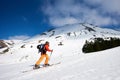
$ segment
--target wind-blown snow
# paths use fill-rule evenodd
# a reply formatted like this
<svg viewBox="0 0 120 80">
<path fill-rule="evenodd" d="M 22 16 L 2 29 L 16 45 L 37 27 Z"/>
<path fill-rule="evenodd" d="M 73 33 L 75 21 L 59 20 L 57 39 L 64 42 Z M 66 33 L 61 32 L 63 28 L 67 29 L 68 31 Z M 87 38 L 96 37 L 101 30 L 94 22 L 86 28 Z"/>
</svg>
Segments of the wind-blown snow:
<svg viewBox="0 0 120 80">
<path fill-rule="evenodd" d="M 9 50 L 10 51 L 5 54 L 1 54 L 0 57 L 0 80 L 120 80 L 120 47 L 118 47 L 102 51 L 85 54 L 82 52 L 82 48 L 85 42 L 85 40 L 96 37 L 120 37 L 120 33 L 116 31 L 108 29 L 103 29 L 87 24 L 82 25 L 78 24 L 73 24 L 75 25 L 67 25 L 61 28 L 56 29 L 49 32 L 44 32 L 48 35 L 44 35 L 40 36 L 39 35 L 27 40 L 19 42 L 19 43 L 12 45 Z M 40 56 L 36 47 L 39 43 L 38 44 L 38 40 L 42 40 L 43 44 L 46 40 L 50 42 L 50 48 L 54 50 L 51 57 L 49 62 L 50 64 L 55 63 L 61 62 L 61 64 L 60 64 L 46 68 L 40 69 L 34 71 L 30 71 L 25 73 L 22 73 L 23 71 L 32 69 L 35 63 L 39 58 Z M 95 31 L 90 32 L 84 27 L 86 26 L 95 30 Z M 72 33 L 68 37 L 67 33 Z M 61 41 L 63 45 L 58 45 Z M 52 53 L 48 52 L 49 56 Z M 49 35 L 53 34 L 52 35 L 52 36 Z M 95 36 L 92 35 L 97 35 Z M 20 47 L 22 46 L 23 48 Z"/>
</svg>

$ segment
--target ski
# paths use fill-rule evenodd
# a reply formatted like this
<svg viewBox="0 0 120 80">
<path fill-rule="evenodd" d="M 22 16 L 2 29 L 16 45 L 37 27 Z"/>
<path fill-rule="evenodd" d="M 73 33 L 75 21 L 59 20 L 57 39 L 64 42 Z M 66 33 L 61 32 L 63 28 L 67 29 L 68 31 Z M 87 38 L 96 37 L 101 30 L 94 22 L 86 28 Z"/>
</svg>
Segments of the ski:
<svg viewBox="0 0 120 80">
<path fill-rule="evenodd" d="M 27 70 L 22 71 L 22 73 L 30 72 L 35 70 L 39 70 L 40 69 L 49 67 L 60 64 L 62 62 L 58 62 L 58 63 L 51 64 L 48 66 L 40 66 L 42 67 L 35 69 L 33 66 L 33 69 Z"/>
</svg>

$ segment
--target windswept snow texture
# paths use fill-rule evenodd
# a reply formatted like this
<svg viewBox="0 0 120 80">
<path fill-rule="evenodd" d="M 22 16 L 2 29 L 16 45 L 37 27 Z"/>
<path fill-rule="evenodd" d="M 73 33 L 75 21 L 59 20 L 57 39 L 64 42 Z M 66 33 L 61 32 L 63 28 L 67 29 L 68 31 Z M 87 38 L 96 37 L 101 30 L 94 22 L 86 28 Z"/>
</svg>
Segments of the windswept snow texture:
<svg viewBox="0 0 120 80">
<path fill-rule="evenodd" d="M 105 29 L 99 28 L 89 24 L 75 24 L 71 25 L 67 25 L 60 28 L 54 29 L 43 34 L 42 35 L 38 35 L 30 39 L 16 43 L 13 45 L 9 47 L 9 51 L 8 52 L 4 54 L 0 54 L 0 80 L 120 80 L 120 47 L 118 47 L 102 51 L 85 54 L 82 52 L 82 48 L 86 40 L 97 37 L 104 37 L 102 38 L 109 37 L 119 37 L 120 39 L 120 32 L 114 31 L 115 30 Z M 37 70 L 31 71 L 36 61 L 39 59 L 40 55 L 36 47 L 39 43 L 37 42 L 41 41 L 41 43 L 45 43 L 43 42 L 48 41 L 50 42 L 50 49 L 54 50 L 50 59 L 49 63 L 51 64 L 61 62 L 61 64 L 56 65 L 46 68 L 42 68 Z M 28 72 L 23 73 L 23 71 L 25 71 L 28 70 Z M 49 56 L 52 53 L 48 52 Z M 45 63 L 43 61 L 41 64 Z"/>
</svg>

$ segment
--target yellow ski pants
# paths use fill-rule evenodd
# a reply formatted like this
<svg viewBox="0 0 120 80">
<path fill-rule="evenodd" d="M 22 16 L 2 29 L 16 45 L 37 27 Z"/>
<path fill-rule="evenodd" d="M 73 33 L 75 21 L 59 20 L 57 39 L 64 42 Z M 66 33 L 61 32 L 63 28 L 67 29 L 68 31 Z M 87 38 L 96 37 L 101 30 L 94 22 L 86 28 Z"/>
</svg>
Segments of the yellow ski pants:
<svg viewBox="0 0 120 80">
<path fill-rule="evenodd" d="M 49 58 L 50 57 L 46 54 L 41 54 L 40 58 L 39 59 L 36 63 L 36 65 L 39 65 L 42 61 L 45 57 L 46 58 L 45 61 L 44 65 L 45 64 L 48 64 Z"/>
</svg>

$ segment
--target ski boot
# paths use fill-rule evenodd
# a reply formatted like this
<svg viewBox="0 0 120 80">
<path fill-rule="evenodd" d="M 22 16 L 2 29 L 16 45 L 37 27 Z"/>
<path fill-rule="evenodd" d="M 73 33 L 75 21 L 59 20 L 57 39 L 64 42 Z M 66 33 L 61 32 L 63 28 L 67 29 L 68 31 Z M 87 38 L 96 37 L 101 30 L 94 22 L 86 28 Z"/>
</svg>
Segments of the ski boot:
<svg viewBox="0 0 120 80">
<path fill-rule="evenodd" d="M 35 69 L 39 69 L 40 67 L 41 66 L 34 64 L 36 65 L 32 68 Z"/>
<path fill-rule="evenodd" d="M 44 67 L 50 66 L 50 64 L 44 64 Z"/>
</svg>

